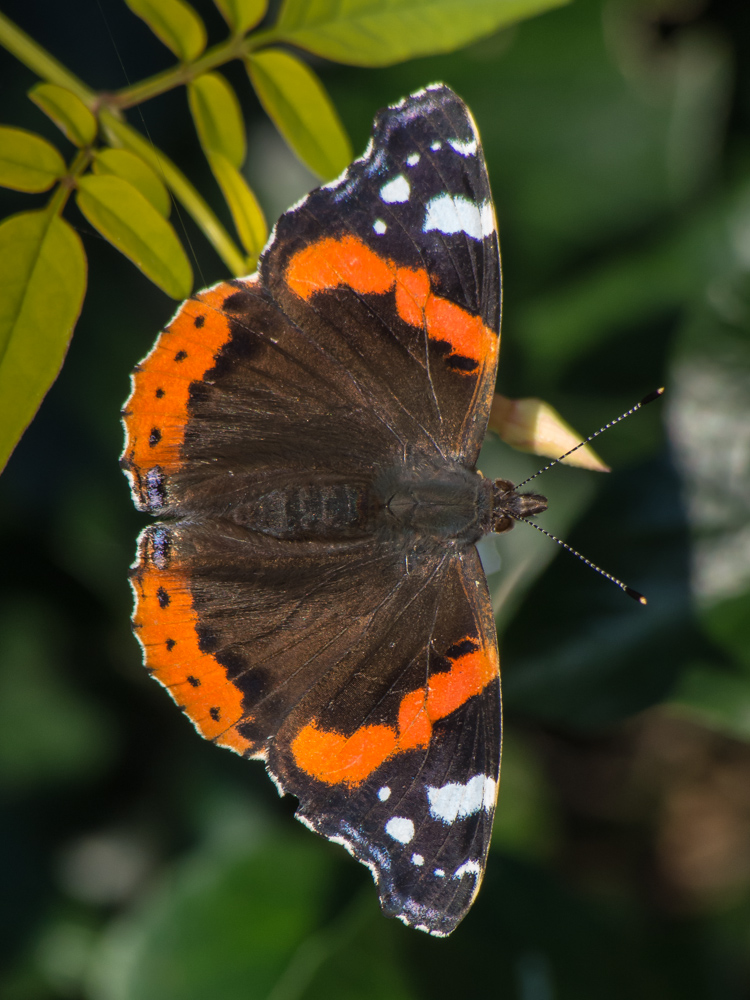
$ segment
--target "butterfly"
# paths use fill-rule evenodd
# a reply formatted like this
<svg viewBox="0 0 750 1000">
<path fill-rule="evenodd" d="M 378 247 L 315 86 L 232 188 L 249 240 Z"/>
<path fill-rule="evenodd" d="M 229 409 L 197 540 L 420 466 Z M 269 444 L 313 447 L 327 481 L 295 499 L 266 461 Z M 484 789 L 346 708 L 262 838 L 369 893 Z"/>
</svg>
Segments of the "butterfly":
<svg viewBox="0 0 750 1000">
<path fill-rule="evenodd" d="M 494 392 L 500 336 L 501 274 L 496 220 L 482 148 L 471 113 L 452 89 L 437 83 L 378 113 L 367 150 L 334 181 L 310 193 L 280 218 L 252 276 L 220 283 L 188 299 L 135 372 L 123 417 L 126 439 L 122 460 L 138 508 L 160 518 L 141 533 L 131 579 L 136 601 L 133 622 L 149 672 L 162 684 L 204 737 L 249 758 L 261 758 L 280 792 L 295 795 L 302 823 L 345 848 L 373 872 L 383 912 L 432 935 L 449 935 L 472 905 L 485 869 L 498 788 L 501 742 L 501 693 L 496 629 L 485 578 L 475 544 L 485 533 L 507 531 L 517 518 L 545 510 L 544 497 L 516 492 L 510 481 L 485 479 L 475 468 Z"/>
</svg>

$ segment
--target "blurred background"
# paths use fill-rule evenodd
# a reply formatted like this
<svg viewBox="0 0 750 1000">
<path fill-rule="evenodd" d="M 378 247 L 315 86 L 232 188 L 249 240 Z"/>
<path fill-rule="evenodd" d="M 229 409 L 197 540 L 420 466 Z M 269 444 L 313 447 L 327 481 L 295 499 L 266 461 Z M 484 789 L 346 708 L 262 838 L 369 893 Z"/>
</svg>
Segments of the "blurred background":
<svg viewBox="0 0 750 1000">
<path fill-rule="evenodd" d="M 646 610 L 523 525 L 483 549 L 499 620 L 507 738 L 498 810 L 487 876 L 475 907 L 450 940 L 434 940 L 381 917 L 366 869 L 293 822 L 293 800 L 280 800 L 262 768 L 203 742 L 143 669 L 129 626 L 128 568 L 140 526 L 118 463 L 128 375 L 176 307 L 70 209 L 90 259 L 90 289 L 65 367 L 0 480 L 0 991 L 3 1000 L 145 1000 L 501 997 L 505 1000 L 632 998 L 739 1000 L 750 994 L 750 5 L 730 0 L 578 0 L 455 54 L 372 71 L 314 62 L 360 152 L 378 108 L 431 81 L 445 80 L 468 101 L 482 133 L 502 232 L 505 296 L 499 392 L 544 398 L 581 432 L 588 434 L 661 384 L 668 394 L 597 442 L 610 475 L 556 468 L 539 483 L 551 502 L 543 524 L 649 598 Z M 3 11 L 94 88 L 117 88 L 172 64 L 167 51 L 119 0 L 3 0 Z M 239 64 L 225 69 L 243 99 L 249 135 L 248 175 L 271 221 L 316 181 L 292 157 L 261 111 Z M 227 218 L 193 133 L 183 90 L 142 106 L 148 131 Z M 62 139 L 25 97 L 34 75 L 0 51 L 1 121 Z M 518 480 L 544 463 L 489 440 L 481 461 L 483 472 Z M 225 271 L 187 220 L 199 286 L 225 277 Z M 0 190 L 0 215 L 31 206 L 35 199 Z M 222 23 L 208 0 L 195 4 L 218 40 Z"/>
</svg>

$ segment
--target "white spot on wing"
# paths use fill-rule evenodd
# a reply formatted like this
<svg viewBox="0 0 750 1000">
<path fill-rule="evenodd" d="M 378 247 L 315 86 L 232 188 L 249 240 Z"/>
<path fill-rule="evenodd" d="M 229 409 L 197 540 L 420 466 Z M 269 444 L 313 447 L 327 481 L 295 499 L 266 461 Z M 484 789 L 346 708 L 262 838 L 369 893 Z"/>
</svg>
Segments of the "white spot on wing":
<svg viewBox="0 0 750 1000">
<path fill-rule="evenodd" d="M 376 233 L 381 235 L 385 233 L 387 229 L 386 223 L 381 219 L 376 219 L 374 223 L 372 228 Z"/>
<path fill-rule="evenodd" d="M 433 873 L 436 877 L 442 878 L 445 877 L 445 872 L 444 870 L 440 868 L 436 868 Z"/>
<path fill-rule="evenodd" d="M 421 157 L 419 153 L 412 153 L 407 157 L 406 161 L 407 165 L 411 167 L 416 166 L 419 162 Z"/>
<path fill-rule="evenodd" d="M 488 812 L 494 807 L 497 787 L 494 778 L 480 774 L 471 778 L 466 784 L 450 783 L 440 787 L 426 787 L 431 817 L 450 825 L 457 819 L 463 819 L 478 812 L 482 807 Z"/>
<path fill-rule="evenodd" d="M 437 140 L 431 144 L 431 150 L 436 151 L 440 150 L 442 147 L 442 142 Z"/>
<path fill-rule="evenodd" d="M 421 867 L 424 863 L 424 858 L 421 854 L 415 853 L 411 857 L 411 862 L 416 866 Z"/>
<path fill-rule="evenodd" d="M 466 157 L 477 154 L 478 144 L 476 137 L 467 142 L 456 139 L 449 140 L 449 145 L 457 152 L 461 155 Z"/>
<path fill-rule="evenodd" d="M 475 860 L 468 860 L 458 868 L 456 870 L 453 875 L 453 879 L 459 879 L 467 874 L 477 876 L 481 875 L 481 865 Z"/>
<path fill-rule="evenodd" d="M 415 831 L 414 823 L 411 819 L 404 817 L 393 817 L 385 824 L 385 830 L 388 835 L 402 844 L 407 844 L 413 839 Z"/>
<path fill-rule="evenodd" d="M 378 797 L 381 802 L 387 801 L 391 794 L 391 789 L 387 786 L 382 786 L 378 791 Z"/>
<path fill-rule="evenodd" d="M 491 201 L 487 201 L 482 204 L 480 212 L 480 216 L 482 232 L 485 236 L 490 235 L 497 230 L 494 209 Z"/>
<path fill-rule="evenodd" d="M 463 196 L 454 196 L 444 193 L 434 197 L 428 202 L 423 231 L 437 230 L 447 235 L 463 232 L 471 238 L 479 240 L 495 232 L 494 213 L 491 202 L 484 202 L 481 206 Z"/>
<path fill-rule="evenodd" d="M 380 192 L 381 200 L 387 203 L 400 203 L 408 201 L 410 194 L 410 184 L 401 173 L 381 187 Z"/>
</svg>

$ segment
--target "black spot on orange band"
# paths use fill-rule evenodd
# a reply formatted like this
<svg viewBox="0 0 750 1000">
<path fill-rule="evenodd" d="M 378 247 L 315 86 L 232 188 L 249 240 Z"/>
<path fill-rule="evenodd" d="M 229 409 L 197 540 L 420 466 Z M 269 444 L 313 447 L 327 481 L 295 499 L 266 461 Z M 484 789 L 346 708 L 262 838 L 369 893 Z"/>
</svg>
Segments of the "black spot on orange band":
<svg viewBox="0 0 750 1000">
<path fill-rule="evenodd" d="M 211 655 L 201 651 L 198 642 L 198 620 L 193 607 L 189 581 L 172 558 L 167 569 L 160 570 L 152 560 L 154 527 L 143 532 L 139 541 L 138 562 L 131 576 L 136 600 L 133 624 L 144 651 L 146 667 L 167 690 L 204 737 L 243 754 L 253 751 L 253 744 L 244 737 L 237 727 L 247 721 L 243 707 L 243 693 L 228 679 L 226 669 Z M 179 643 L 179 656 L 170 651 Z M 169 601 L 164 604 L 163 595 L 168 595 Z"/>
<path fill-rule="evenodd" d="M 169 505 L 168 480 L 182 465 L 181 449 L 187 424 L 191 385 L 198 383 L 215 364 L 215 358 L 232 338 L 231 318 L 221 311 L 226 298 L 239 293 L 233 285 L 222 283 L 186 301 L 168 328 L 162 332 L 153 350 L 134 372 L 132 393 L 125 406 L 126 445 L 123 454 L 123 466 L 131 472 L 140 507 L 155 514 Z M 149 480 L 154 469 L 159 469 L 159 483 Z"/>
</svg>

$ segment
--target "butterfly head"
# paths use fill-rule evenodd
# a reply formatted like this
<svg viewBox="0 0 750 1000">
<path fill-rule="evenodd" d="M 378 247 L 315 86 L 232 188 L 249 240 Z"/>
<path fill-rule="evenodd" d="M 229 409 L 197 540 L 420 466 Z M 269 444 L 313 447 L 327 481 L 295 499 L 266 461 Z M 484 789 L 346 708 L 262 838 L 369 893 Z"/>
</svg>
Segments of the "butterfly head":
<svg viewBox="0 0 750 1000">
<path fill-rule="evenodd" d="M 541 495 L 529 492 L 519 493 L 512 482 L 504 479 L 496 479 L 493 484 L 492 527 L 492 532 L 499 533 L 510 530 L 514 525 L 516 520 L 530 517 L 544 512 L 548 505 L 547 498 Z"/>
</svg>

